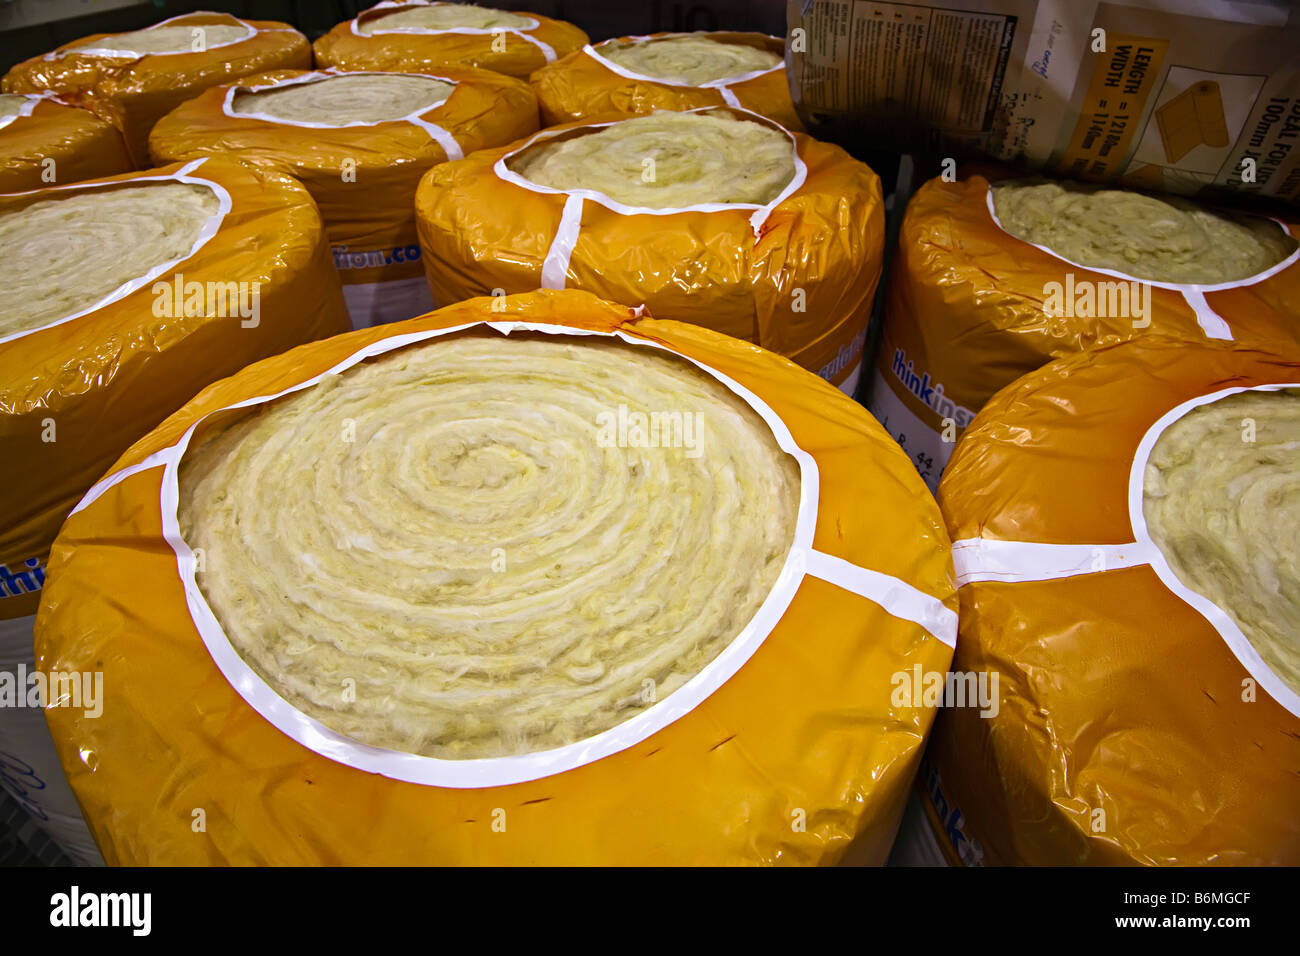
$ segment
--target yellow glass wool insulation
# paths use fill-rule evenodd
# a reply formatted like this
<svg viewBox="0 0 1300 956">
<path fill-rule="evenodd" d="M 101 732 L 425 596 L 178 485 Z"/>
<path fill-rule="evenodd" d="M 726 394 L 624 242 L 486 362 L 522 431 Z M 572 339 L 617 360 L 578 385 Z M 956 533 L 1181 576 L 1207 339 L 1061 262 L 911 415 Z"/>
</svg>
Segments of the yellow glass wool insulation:
<svg viewBox="0 0 1300 956">
<path fill-rule="evenodd" d="M 274 71 L 241 83 L 216 87 L 179 106 L 156 124 L 150 136 L 150 151 L 157 163 L 185 161 L 205 156 L 237 154 L 241 162 L 290 174 L 310 190 L 324 219 L 354 325 L 358 327 L 409 318 L 432 307 L 428 289 L 423 281 L 413 199 L 421 175 L 434 166 L 483 148 L 508 143 L 536 129 L 538 108 L 533 93 L 523 81 L 485 70 L 456 68 L 433 75 L 324 71 Z"/>
<path fill-rule="evenodd" d="M 50 543 L 73 507 L 128 446 L 191 397 L 195 390 L 256 360 L 347 328 L 344 304 L 317 207 L 305 189 L 289 177 L 215 157 L 116 177 L 0 196 L 0 259 L 6 263 L 7 280 L 0 288 L 0 483 L 10 490 L 7 513 L 0 523 L 0 619 L 20 618 L 36 612 Z"/>
<path fill-rule="evenodd" d="M 879 177 L 839 149 L 782 129 L 775 122 L 741 109 L 707 107 L 689 112 L 667 111 L 615 121 L 558 127 L 502 149 L 483 150 L 430 170 L 421 180 L 414 203 L 423 265 L 434 301 L 445 303 L 500 292 L 577 287 L 630 306 L 643 306 L 777 351 L 852 394 L 859 380 L 868 316 L 878 279 L 884 239 Z"/>
<path fill-rule="evenodd" d="M 753 32 L 699 31 L 614 38 L 587 46 L 532 73 L 528 80 L 538 96 L 543 126 L 650 114 L 662 110 L 685 110 L 721 106 L 739 107 L 773 120 L 792 131 L 804 130 L 791 101 L 784 65 L 784 42 L 781 38 Z"/>
<path fill-rule="evenodd" d="M 527 27 L 530 22 L 528 18 L 504 11 L 467 4 L 441 3 L 434 5 L 422 6 L 389 14 L 384 17 L 363 22 L 358 25 L 358 32 L 367 36 L 377 31 L 415 31 L 444 30 L 460 28 L 483 29 Z"/>
<path fill-rule="evenodd" d="M 752 203 L 762 205 L 774 200 L 795 174 L 790 138 L 771 127 L 721 113 L 660 112 L 650 116 L 633 118 L 587 135 L 537 144 L 512 159 L 509 168 L 539 185 L 562 190 L 583 188 L 600 192 L 629 207 L 672 208 L 709 203 Z"/>
<path fill-rule="evenodd" d="M 783 61 L 779 55 L 771 51 L 741 44 L 719 42 L 706 36 L 683 36 L 648 39 L 625 44 L 609 44 L 599 51 L 604 58 L 637 73 L 678 83 L 697 85 L 779 66 Z"/>
<path fill-rule="evenodd" d="M 1085 266 L 1113 270 L 1142 279 L 1173 283 L 1216 284 L 1250 278 L 1283 260 L 1296 250 L 1297 241 L 1283 232 L 1276 222 L 1256 216 L 1239 216 L 1221 212 L 1186 199 L 1070 183 L 1016 182 L 995 185 L 992 190 L 994 207 L 1001 224 L 1011 235 L 1048 248 L 1063 258 Z"/>
<path fill-rule="evenodd" d="M 316 67 L 422 73 L 438 72 L 446 68 L 482 68 L 525 80 L 536 70 L 582 48 L 589 38 L 574 25 L 529 12 L 507 12 L 478 6 L 409 0 L 400 3 L 384 1 L 337 25 L 313 44 Z"/>
<path fill-rule="evenodd" d="M 172 182 L 155 182 L 134 186 L 59 194 L 16 210 L 0 213 L 0 252 L 6 264 L 8 280 L 0 286 L 0 337 L 41 327 L 61 317 L 83 311 L 128 282 L 161 264 L 186 257 L 219 205 L 217 196 L 206 186 Z"/>
<path fill-rule="evenodd" d="M 940 176 L 921 185 L 907 205 L 884 299 L 880 342 L 866 405 L 900 442 L 931 488 L 936 488 L 950 456 L 978 411 L 1000 389 L 1057 358 L 1153 335 L 1181 338 L 1191 346 L 1225 340 L 1245 347 L 1292 348 L 1300 345 L 1299 220 L 1227 212 L 1188 200 L 1090 185 L 1026 180 L 1005 170 L 988 169 L 948 183 Z"/>
<path fill-rule="evenodd" d="M 79 108 L 48 94 L 0 94 L 0 193 L 24 192 L 59 184 L 73 183 L 122 173 L 133 168 L 120 132 L 110 124 L 87 110 Z"/>
<path fill-rule="evenodd" d="M 162 54 L 202 52 L 204 48 L 221 46 L 248 38 L 253 33 L 248 27 L 230 24 L 204 24 L 192 26 L 160 26 L 85 40 L 75 44 L 67 49 L 77 52 L 87 51 L 94 54 L 136 56 L 148 54 Z"/>
<path fill-rule="evenodd" d="M 1170 426 L 1156 442 L 1145 471 L 1144 510 L 1148 530 L 1182 583 L 1226 609 L 1266 663 L 1300 695 L 1300 481 L 1300 391 L 1242 392 L 1196 408 Z"/>
<path fill-rule="evenodd" d="M 921 801 L 930 830 L 949 862 L 990 865 L 1295 865 L 1300 859 L 1295 809 L 1300 798 L 1300 692 L 1296 679 L 1300 571 L 1295 554 L 1300 527 L 1300 352 L 1148 334 L 1138 340 L 1077 352 L 1023 376 L 990 399 L 958 445 L 937 496 L 952 536 L 961 625 L 951 673 L 997 683 L 996 708 L 945 707 L 929 747 Z"/>
<path fill-rule="evenodd" d="M 443 758 L 474 758 L 550 749 L 599 734 L 676 691 L 724 648 L 753 616 L 773 585 L 790 545 L 798 496 L 798 470 L 754 411 L 712 378 L 674 357 L 615 343 L 493 337 L 453 341 L 372 361 L 239 422 L 190 453 L 181 474 L 180 528 L 188 544 L 206 554 L 199 586 L 240 654 L 287 702 L 364 744 Z M 597 423 L 621 415 L 643 430 L 619 443 L 615 425 L 606 437 Z M 281 507 L 285 487 L 304 489 L 298 505 Z M 355 702 L 336 693 L 344 677 L 356 681 Z M 499 574 L 489 565 L 496 548 L 507 566 Z M 343 421 L 353 439 L 338 440 Z"/>
<path fill-rule="evenodd" d="M 89 110 L 119 130 L 133 163 L 140 169 L 150 166 L 148 139 L 153 126 L 169 111 L 212 87 L 271 70 L 310 67 L 313 58 L 307 38 L 286 24 L 269 21 L 247 21 L 225 13 L 198 12 L 172 17 L 146 29 L 126 33 L 89 36 L 14 65 L 3 77 L 4 93 L 55 94 L 67 103 Z"/>
<path fill-rule="evenodd" d="M 103 671 L 106 700 L 101 719 L 64 707 L 46 712 L 63 767 L 109 864 L 252 862 L 267 864 L 798 864 L 884 861 L 937 706 L 895 693 L 898 675 L 947 672 L 956 630 L 951 557 L 938 508 L 891 439 L 859 405 L 816 376 L 759 347 L 570 289 L 470 300 L 397 325 L 355 330 L 254 364 L 207 389 L 124 456 L 65 525 L 55 546 L 35 644 L 42 668 Z M 200 834 L 190 827 L 199 796 L 222 810 Z"/>
<path fill-rule="evenodd" d="M 264 90 L 239 90 L 230 107 L 235 114 L 259 114 L 289 121 L 339 126 L 354 122 L 375 123 L 393 121 L 424 111 L 445 100 L 455 88 L 453 84 L 430 77 L 387 74 L 344 74 L 305 83 Z"/>
</svg>

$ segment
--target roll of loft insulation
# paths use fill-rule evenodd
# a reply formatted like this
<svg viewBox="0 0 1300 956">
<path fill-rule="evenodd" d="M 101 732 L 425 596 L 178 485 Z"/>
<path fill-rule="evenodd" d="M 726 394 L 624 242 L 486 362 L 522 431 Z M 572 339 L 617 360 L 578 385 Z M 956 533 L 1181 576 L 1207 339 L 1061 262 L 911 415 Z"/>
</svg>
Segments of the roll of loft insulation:
<svg viewBox="0 0 1300 956">
<path fill-rule="evenodd" d="M 1054 359 L 1087 349 L 1155 335 L 1185 338 L 1191 345 L 1226 340 L 1270 349 L 1300 347 L 1300 220 L 1241 214 L 1174 197 L 1079 184 L 1025 180 L 994 171 L 950 182 L 937 178 L 921 186 L 908 205 L 885 294 L 880 346 L 869 382 L 868 406 L 903 446 L 933 489 L 957 442 L 983 404 L 1001 388 Z"/>
<path fill-rule="evenodd" d="M 94 35 L 62 45 L 50 53 L 18 63 L 4 77 L 2 88 L 5 93 L 55 93 L 69 102 L 88 109 L 118 127 L 134 163 L 141 168 L 148 167 L 148 137 L 154 123 L 173 108 L 213 86 L 273 69 L 311 67 L 311 47 L 303 35 L 282 22 L 246 21 L 227 14 L 199 12 L 171 18 L 142 30 L 127 33 Z"/>
<path fill-rule="evenodd" d="M 1300 829 L 1293 811 L 1300 797 L 1300 558 L 1300 349 L 1284 353 L 1154 336 L 1057 360 L 1000 391 L 977 416 L 943 476 L 939 499 L 952 535 L 962 623 L 952 672 L 997 684 L 996 707 L 945 707 L 928 752 L 923 800 L 937 840 L 954 863 L 1057 865 L 1294 865 L 1300 862 Z"/>
<path fill-rule="evenodd" d="M 841 150 L 792 132 L 757 114 L 725 107 L 549 129 L 505 149 L 487 150 L 431 170 L 422 181 L 415 200 L 424 264 L 435 302 L 448 303 L 479 295 L 543 288 L 581 288 L 612 300 L 701 325 L 779 352 L 852 394 L 859 377 L 868 318 L 881 270 L 884 240 L 882 191 L 876 173 Z"/>
<path fill-rule="evenodd" d="M 88 111 L 61 102 L 51 94 L 0 94 L 0 193 L 19 192 L 120 174 L 134 168 L 117 128 Z"/>
<path fill-rule="evenodd" d="M 756 33 L 702 32 L 670 33 L 614 39 L 585 47 L 535 72 L 530 80 L 541 104 L 543 126 L 645 114 L 664 109 L 683 110 L 716 105 L 738 106 L 763 115 L 790 129 L 803 131 L 791 100 L 784 65 L 784 40 Z"/>
<path fill-rule="evenodd" d="M 385 70 L 434 73 L 446 68 L 477 67 L 527 80 L 532 72 L 581 48 L 589 38 L 574 25 L 532 13 L 503 11 L 476 5 L 409 0 L 394 2 L 385 1 L 338 25 L 314 43 L 316 66 L 355 70 Z"/>
<path fill-rule="evenodd" d="M 181 105 L 157 123 L 149 142 L 156 162 L 186 161 L 205 156 L 236 155 L 242 162 L 292 175 L 307 187 L 321 210 L 354 327 L 406 319 L 426 312 L 432 306 L 421 266 L 413 200 L 420 177 L 433 166 L 483 148 L 505 144 L 537 129 L 537 104 L 524 82 L 484 70 L 460 69 L 437 75 L 324 71 L 282 71 L 215 88 Z"/>
<path fill-rule="evenodd" d="M 688 864 L 883 862 L 936 707 L 899 692 L 899 681 L 947 670 L 955 626 L 949 554 L 937 509 L 901 452 L 858 404 L 783 358 L 723 335 L 567 290 L 470 300 L 417 319 L 309 344 L 214 385 L 145 439 L 86 498 L 61 535 L 37 632 L 42 666 L 71 670 L 102 662 L 107 698 L 102 720 L 63 707 L 47 711 L 64 764 L 109 863 Z M 195 808 L 205 808 L 206 830 L 191 828 Z"/>
</svg>

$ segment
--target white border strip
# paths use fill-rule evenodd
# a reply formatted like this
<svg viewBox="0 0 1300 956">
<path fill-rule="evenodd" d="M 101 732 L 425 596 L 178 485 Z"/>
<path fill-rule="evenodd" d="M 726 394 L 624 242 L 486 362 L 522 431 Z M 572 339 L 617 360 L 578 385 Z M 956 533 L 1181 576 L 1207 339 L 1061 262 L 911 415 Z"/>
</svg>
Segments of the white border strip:
<svg viewBox="0 0 1300 956">
<path fill-rule="evenodd" d="M 1180 293 L 1195 314 L 1198 323 L 1207 338 L 1233 340 L 1230 325 L 1209 307 L 1204 293 L 1244 287 L 1263 281 L 1300 261 L 1300 245 L 1291 255 L 1268 269 L 1243 279 L 1214 284 L 1172 283 L 1146 279 L 1109 269 L 1081 264 L 1068 259 L 1044 245 L 1034 243 L 1013 234 L 1001 222 L 994 207 L 993 192 L 994 183 L 990 182 L 986 189 L 986 206 L 995 225 L 1012 239 L 1032 246 L 1049 255 L 1078 269 Z M 1276 223 L 1285 235 L 1296 239 L 1286 223 L 1273 217 L 1256 216 L 1256 218 L 1267 218 Z"/>
<path fill-rule="evenodd" d="M 962 539 L 953 543 L 953 557 L 959 587 L 976 582 L 1022 583 L 1071 577 L 1149 564 L 1165 587 L 1202 615 L 1217 632 L 1239 662 L 1267 693 L 1292 714 L 1300 718 L 1300 696 L 1276 676 L 1229 614 L 1212 601 L 1187 587 L 1175 574 L 1148 531 L 1143 510 L 1145 471 L 1152 449 L 1165 429 L 1195 408 L 1241 392 L 1300 389 L 1300 382 L 1226 388 L 1190 399 L 1169 410 L 1148 429 L 1137 447 L 1128 480 L 1128 510 L 1135 541 L 1118 545 L 1070 545 L 977 538 Z"/>
<path fill-rule="evenodd" d="M 103 478 L 90 488 L 79 502 L 69 513 L 69 517 L 82 511 L 105 493 L 126 479 L 155 467 L 164 467 L 170 462 L 172 455 L 172 448 L 168 447 L 152 454 L 133 465 L 125 467 Z"/>
<path fill-rule="evenodd" d="M 1150 562 L 1150 554 L 1138 542 L 1116 545 L 1069 545 L 977 538 L 953 542 L 953 558 L 959 587 L 975 582 L 992 581 L 1023 582 L 1055 579 L 1143 565 Z"/>
<path fill-rule="evenodd" d="M 216 235 L 233 204 L 229 191 L 214 181 L 191 175 L 207 158 L 189 162 L 171 175 L 140 176 L 108 183 L 79 183 L 9 194 L 10 197 L 65 190 L 113 189 L 146 182 L 171 181 L 204 186 L 212 190 L 219 200 L 219 208 L 207 220 L 189 251 L 184 256 L 156 265 L 143 275 L 128 281 L 88 307 L 38 327 L 0 337 L 0 345 L 61 325 L 94 312 L 135 292 L 192 257 Z M 72 272 L 77 267 L 75 263 L 68 265 Z M 119 250 L 123 255 L 129 250 Z"/>
<path fill-rule="evenodd" d="M 939 639 L 950 644 L 956 617 L 936 598 L 925 595 L 900 580 L 812 550 L 819 499 L 819 473 L 815 460 L 796 443 L 788 428 L 773 409 L 747 388 L 715 369 L 659 343 L 622 331 L 604 332 L 520 321 L 479 321 L 447 328 L 395 335 L 362 347 L 323 373 L 274 393 L 248 399 L 211 412 L 194 422 L 176 443 L 99 482 L 73 511 L 80 511 L 129 475 L 162 465 L 161 515 L 164 537 L 173 550 L 193 623 L 219 670 L 246 703 L 283 733 L 314 752 L 348 766 L 405 782 L 458 789 L 513 785 L 571 770 L 634 746 L 698 707 L 748 661 L 786 612 L 806 573 L 821 573 L 841 587 L 857 593 L 896 616 L 937 627 Z M 563 335 L 587 335 L 617 338 L 633 346 L 659 349 L 689 361 L 749 404 L 766 421 L 778 444 L 800 467 L 800 501 L 791 548 L 775 584 L 752 619 L 714 660 L 671 695 L 609 730 L 565 747 L 508 757 L 448 761 L 364 745 L 334 731 L 290 705 L 244 662 L 228 640 L 196 583 L 194 554 L 180 535 L 178 516 L 180 462 L 196 430 L 209 415 L 265 403 L 310 387 L 369 358 L 424 341 L 482 326 L 508 335 L 517 330 Z"/>
<path fill-rule="evenodd" d="M 238 93 L 258 93 L 291 86 L 320 82 L 339 77 L 364 75 L 385 76 L 413 76 L 437 80 L 459 88 L 459 82 L 446 77 L 420 73 L 397 73 L 390 71 L 342 71 L 331 68 L 257 86 L 236 83 L 228 88 L 222 103 L 222 114 L 232 119 L 249 119 L 279 125 L 308 129 L 341 129 L 382 126 L 391 123 L 408 123 L 422 129 L 444 150 L 449 160 L 458 160 L 464 157 L 463 150 L 450 132 L 443 127 L 423 118 L 446 104 L 455 93 L 455 89 L 444 98 L 403 116 L 391 120 L 365 121 L 360 120 L 343 123 L 323 123 L 291 120 L 265 113 L 234 112 L 233 102 Z"/>
<path fill-rule="evenodd" d="M 424 0 L 411 0 L 401 3 L 385 0 L 359 14 L 351 22 L 351 33 L 360 38 L 375 36 L 432 36 L 452 34 L 494 36 L 500 34 L 511 34 L 536 46 L 543 55 L 546 62 L 550 63 L 556 61 L 556 53 L 551 46 L 526 32 L 540 28 L 539 20 L 512 11 L 498 10 L 494 12 L 511 14 L 527 21 L 525 25 L 517 27 L 476 28 L 464 27 L 436 29 L 411 27 L 387 30 L 372 30 L 367 33 L 359 32 L 358 23 L 363 16 L 377 10 L 394 10 L 425 6 L 448 5 L 441 2 L 428 2 Z"/>
</svg>

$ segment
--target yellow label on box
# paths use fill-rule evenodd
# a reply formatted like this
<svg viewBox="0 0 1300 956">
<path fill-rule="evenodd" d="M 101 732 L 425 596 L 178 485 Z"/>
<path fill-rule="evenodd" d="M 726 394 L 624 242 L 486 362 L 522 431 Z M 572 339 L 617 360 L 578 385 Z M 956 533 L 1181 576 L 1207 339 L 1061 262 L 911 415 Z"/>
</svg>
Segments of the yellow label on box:
<svg viewBox="0 0 1300 956">
<path fill-rule="evenodd" d="M 1093 72 L 1077 123 L 1066 150 L 1057 167 L 1058 173 L 1079 179 L 1101 181 L 1111 179 L 1121 171 L 1148 99 L 1153 93 L 1168 46 L 1166 39 L 1111 33 L 1107 35 L 1106 52 L 1097 54 Z"/>
</svg>

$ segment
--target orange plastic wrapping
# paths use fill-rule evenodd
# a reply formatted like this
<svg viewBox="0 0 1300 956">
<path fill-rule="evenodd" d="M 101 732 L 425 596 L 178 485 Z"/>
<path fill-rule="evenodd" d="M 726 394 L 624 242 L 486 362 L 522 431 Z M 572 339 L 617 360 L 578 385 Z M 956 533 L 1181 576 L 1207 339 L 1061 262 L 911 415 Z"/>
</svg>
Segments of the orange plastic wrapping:
<svg viewBox="0 0 1300 956">
<path fill-rule="evenodd" d="M 904 447 L 933 489 L 956 442 L 974 415 L 997 390 L 1055 358 L 1090 348 L 1160 333 L 1200 344 L 1224 337 L 1246 344 L 1300 343 L 1300 251 L 1257 277 L 1213 287 L 1179 286 L 1136 280 L 1079 266 L 1004 231 L 991 213 L 989 183 L 1006 176 L 994 173 L 945 182 L 938 177 L 922 185 L 908 205 L 886 291 L 880 344 L 867 405 Z M 1046 314 L 1047 283 L 1059 283 L 1065 295 L 1090 283 L 1099 290 L 1116 283 L 1129 287 L 1135 281 L 1150 289 L 1149 315 L 1140 319 L 1126 314 L 1083 318 Z M 1292 236 L 1300 236 L 1300 220 L 1282 222 Z"/>
<path fill-rule="evenodd" d="M 385 1 L 367 10 L 354 19 L 341 23 L 314 42 L 315 65 L 353 70 L 388 70 L 412 72 L 437 72 L 446 67 L 478 67 L 524 79 L 538 69 L 579 49 L 589 41 L 585 33 L 572 24 L 528 12 L 512 11 L 514 15 L 530 18 L 536 25 L 516 28 L 383 32 L 361 34 L 358 25 L 372 27 L 385 16 L 409 6 L 430 5 L 423 0 Z"/>
<path fill-rule="evenodd" d="M 532 186 L 505 168 L 505 158 L 539 140 L 611 124 L 572 124 L 545 131 L 507 148 L 487 150 L 431 170 L 420 183 L 415 206 L 425 268 L 435 302 L 443 304 L 500 290 L 509 293 L 538 288 L 580 288 L 614 301 L 695 323 L 776 351 L 853 394 L 859 375 L 867 322 L 881 271 L 884 240 L 882 193 L 877 174 L 839 148 L 789 132 L 797 159 L 795 180 L 775 202 L 763 207 L 717 204 L 626 215 L 599 193 L 581 190 L 564 192 Z M 756 122 L 771 122 L 746 111 L 729 111 Z"/>
<path fill-rule="evenodd" d="M 121 453 L 205 386 L 257 359 L 347 328 L 344 306 L 317 209 L 304 189 L 286 176 L 251 169 L 224 159 L 209 159 L 197 164 L 132 173 L 72 186 L 0 197 L 0 215 L 71 190 L 111 189 L 113 184 L 186 176 L 184 181 L 214 185 L 228 194 L 228 209 L 189 255 L 117 291 L 80 316 L 0 339 L 0 476 L 9 506 L 0 529 L 0 584 L 0 619 L 34 614 L 47 553 L 66 514 Z M 246 318 L 233 304 L 214 303 L 214 314 L 182 315 L 183 305 L 168 305 L 154 287 L 180 283 L 185 296 L 192 283 L 241 283 L 240 302 L 256 293 L 257 312 Z M 67 271 L 74 276 L 78 263 L 69 261 Z"/>
<path fill-rule="evenodd" d="M 605 59 L 600 53 L 610 47 L 647 39 L 686 36 L 703 36 L 718 42 L 752 46 L 784 56 L 784 40 L 758 33 L 714 32 L 693 34 L 667 33 L 608 40 L 588 46 L 536 71 L 530 80 L 539 99 L 544 127 L 579 121 L 645 114 L 661 109 L 685 110 L 709 106 L 736 105 L 769 118 L 792 130 L 803 131 L 791 100 L 784 63 L 756 74 L 746 74 L 736 81 L 697 86 L 673 83 L 636 73 Z"/>
<path fill-rule="evenodd" d="M 129 171 L 133 168 L 120 134 L 116 128 L 87 111 L 60 102 L 52 96 L 28 94 L 17 115 L 0 119 L 0 194 L 38 189 L 47 186 L 109 176 Z"/>
<path fill-rule="evenodd" d="M 775 354 L 695 326 L 663 320 L 574 291 L 539 292 L 456 304 L 426 316 L 305 345 L 211 386 L 126 453 L 66 524 L 56 545 L 37 631 L 38 660 L 43 669 L 103 669 L 106 702 L 99 720 L 65 707 L 46 710 L 62 761 L 105 857 L 113 864 L 721 864 L 882 862 L 889 848 L 935 707 L 894 701 L 898 673 L 945 671 L 956 626 L 949 548 L 937 508 L 896 446 L 858 404 Z M 187 604 L 178 557 L 163 530 L 175 517 L 175 497 L 163 497 L 174 466 L 157 467 L 200 419 L 230 405 L 313 381 L 339 363 L 461 332 L 488 334 L 487 322 L 504 334 L 603 333 L 667 348 L 727 377 L 771 409 L 814 465 L 801 471 L 811 493 L 795 543 L 788 603 L 747 660 L 713 691 L 645 737 L 594 760 L 584 740 L 577 765 L 508 785 L 472 785 L 488 767 L 469 767 L 459 786 L 417 783 L 327 758 L 271 724 L 222 676 Z M 442 760 L 437 774 L 493 760 Z M 206 830 L 193 827 L 197 808 L 205 810 Z"/>
<path fill-rule="evenodd" d="M 1153 337 L 1058 360 L 997 393 L 964 436 L 941 483 L 940 500 L 953 542 L 962 621 L 953 671 L 999 673 L 1001 708 L 991 719 L 960 707 L 941 714 L 928 752 L 927 813 L 952 862 L 1051 865 L 1264 865 L 1300 863 L 1300 777 L 1300 698 L 1257 657 L 1254 666 L 1226 614 L 1179 583 L 1148 536 L 1141 509 L 1146 454 L 1162 420 L 1195 399 L 1262 385 L 1300 383 L 1300 350 L 1281 356 L 1253 349 Z M 1204 601 L 1211 617 L 1189 602 Z"/>
<path fill-rule="evenodd" d="M 482 69 L 443 70 L 434 78 L 457 84 L 453 93 L 440 104 L 398 121 L 340 126 L 308 125 L 234 113 L 229 104 L 243 90 L 263 90 L 340 75 L 338 71 L 280 71 L 264 74 L 234 85 L 216 87 L 179 106 L 156 125 L 150 139 L 150 153 L 160 164 L 228 153 L 247 163 L 292 175 L 308 189 L 320 208 L 355 327 L 408 318 L 429 310 L 415 224 L 414 196 L 420 177 L 436 164 L 525 136 L 537 128 L 537 103 L 524 82 Z M 398 284 L 375 291 L 375 283 Z"/>
<path fill-rule="evenodd" d="M 305 37 L 285 23 L 266 21 L 245 21 L 223 13 L 192 13 L 162 21 L 155 26 L 184 26 L 196 31 L 208 25 L 242 25 L 253 31 L 247 39 L 209 47 L 201 52 L 100 56 L 69 49 L 112 34 L 97 34 L 63 45 L 50 53 L 17 64 L 5 75 L 2 86 L 5 93 L 39 93 L 51 90 L 73 104 L 85 107 L 119 128 L 135 165 L 148 166 L 148 135 L 155 122 L 176 106 L 215 85 L 274 69 L 311 67 L 311 49 Z"/>
</svg>

